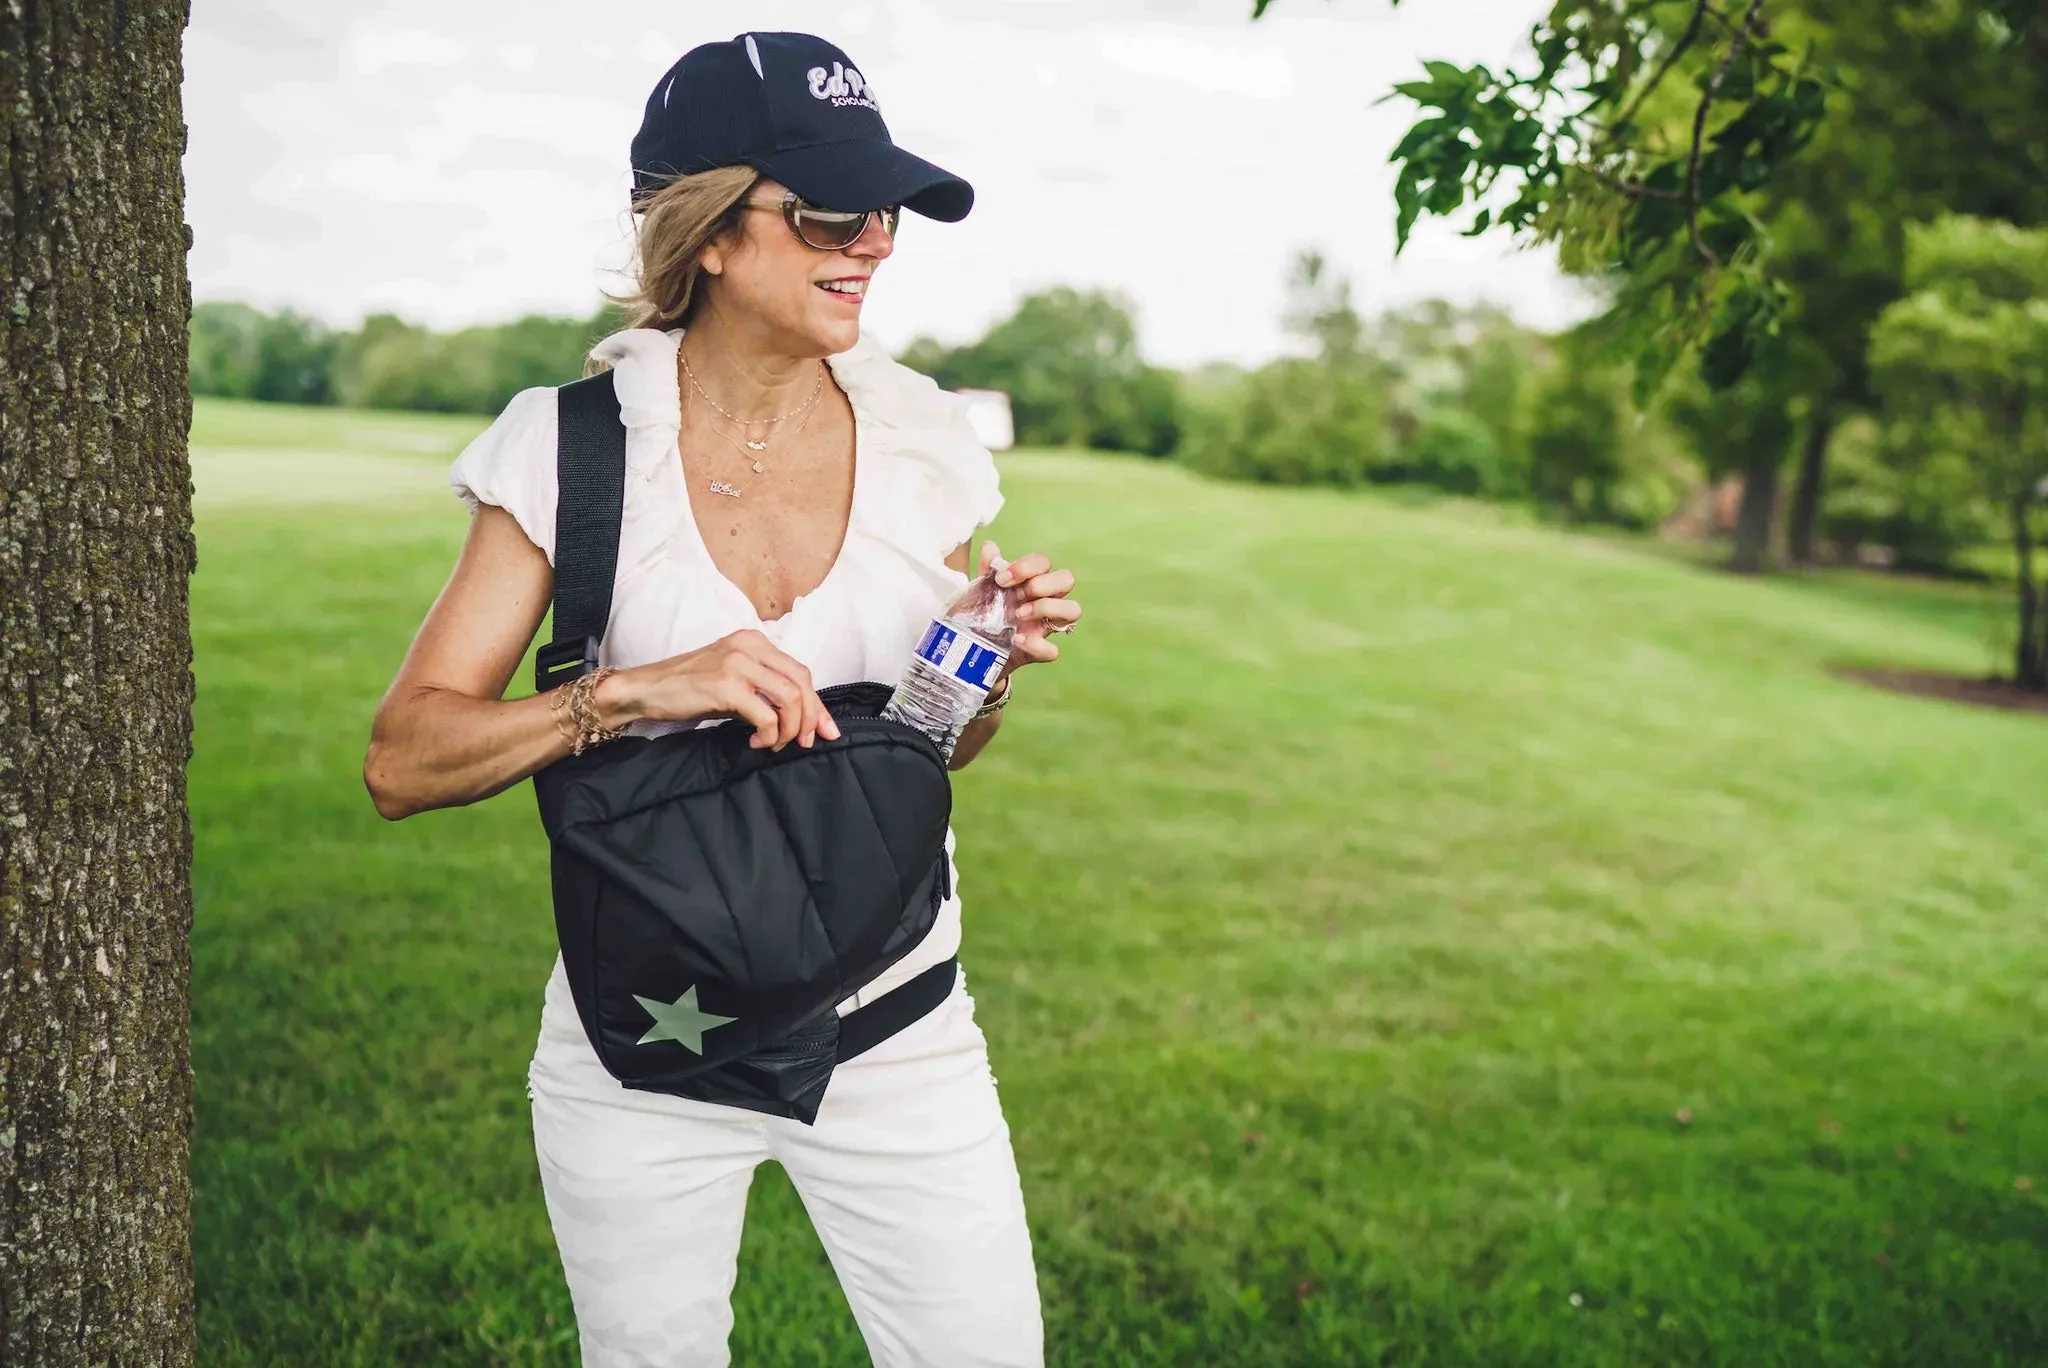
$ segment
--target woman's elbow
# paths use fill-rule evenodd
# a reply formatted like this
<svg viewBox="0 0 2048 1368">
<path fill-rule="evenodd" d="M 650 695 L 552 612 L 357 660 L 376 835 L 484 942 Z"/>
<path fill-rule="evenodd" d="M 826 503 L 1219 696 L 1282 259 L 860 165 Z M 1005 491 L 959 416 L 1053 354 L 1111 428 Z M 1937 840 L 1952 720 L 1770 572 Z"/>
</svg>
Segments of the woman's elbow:
<svg viewBox="0 0 2048 1368">
<path fill-rule="evenodd" d="M 424 809 L 397 779 L 386 747 L 373 740 L 366 754 L 363 769 L 365 786 L 379 815 L 389 821 L 396 821 L 415 814 Z"/>
</svg>

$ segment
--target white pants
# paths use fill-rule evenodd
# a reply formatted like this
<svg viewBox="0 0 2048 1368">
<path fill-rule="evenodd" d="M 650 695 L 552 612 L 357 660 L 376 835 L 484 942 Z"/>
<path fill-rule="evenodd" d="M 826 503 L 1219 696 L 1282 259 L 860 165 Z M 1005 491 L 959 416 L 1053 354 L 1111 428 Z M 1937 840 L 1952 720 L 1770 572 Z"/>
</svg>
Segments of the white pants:
<svg viewBox="0 0 2048 1368">
<path fill-rule="evenodd" d="M 1043 1362 L 1040 1311 L 1020 1185 L 986 1052 L 963 981 L 935 1011 L 835 1072 L 815 1125 L 623 1087 L 606 1073 L 587 1042 L 559 968 L 550 983 L 529 1081 L 536 1148 L 546 1201 L 573 1301 L 585 1368 L 720 1368 L 729 1363 L 730 1304 L 747 1194 L 755 1166 L 771 1157 L 782 1164 L 811 1215 L 877 1366 L 976 1365 L 1035 1368 Z"/>
</svg>

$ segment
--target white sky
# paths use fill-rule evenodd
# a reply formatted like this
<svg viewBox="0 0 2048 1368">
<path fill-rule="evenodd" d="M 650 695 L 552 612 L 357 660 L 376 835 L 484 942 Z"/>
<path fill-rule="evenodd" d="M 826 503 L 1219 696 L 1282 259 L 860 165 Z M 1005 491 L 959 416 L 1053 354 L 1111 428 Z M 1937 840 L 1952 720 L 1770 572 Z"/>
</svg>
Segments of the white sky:
<svg viewBox="0 0 2048 1368">
<path fill-rule="evenodd" d="M 196 0 L 185 47 L 191 269 L 196 297 L 299 307 L 340 325 L 382 309 L 442 327 L 538 312 L 585 314 L 627 256 L 627 148 L 648 89 L 686 48 L 751 28 L 814 31 L 842 45 L 872 83 L 896 141 L 974 183 L 976 209 L 958 226 L 907 216 L 896 256 L 879 273 L 865 313 L 868 330 L 893 349 L 924 331 L 955 342 L 976 336 L 1029 289 L 1055 283 L 1116 287 L 1134 300 L 1147 355 L 1169 364 L 1264 359 L 1286 346 L 1276 323 L 1286 262 L 1297 247 L 1319 245 L 1351 278 L 1362 309 L 1437 295 L 1504 302 L 1526 321 L 1551 327 L 1583 315 L 1582 297 L 1544 255 L 1424 226 L 1398 261 L 1393 256 L 1390 149 L 1412 119 L 1406 102 L 1373 103 L 1427 57 L 1497 61 L 1509 55 L 1547 0 L 1283 0 L 1254 25 L 1248 0 L 881 0 L 872 3 L 698 0 L 406 0 Z"/>
</svg>

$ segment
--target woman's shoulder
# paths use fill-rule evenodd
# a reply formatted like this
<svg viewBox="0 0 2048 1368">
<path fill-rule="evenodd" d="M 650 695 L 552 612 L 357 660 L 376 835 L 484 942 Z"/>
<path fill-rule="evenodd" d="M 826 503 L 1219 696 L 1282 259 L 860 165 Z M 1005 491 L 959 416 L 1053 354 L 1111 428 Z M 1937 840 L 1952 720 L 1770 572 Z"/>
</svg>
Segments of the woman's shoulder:
<svg viewBox="0 0 2048 1368">
<path fill-rule="evenodd" d="M 942 558 L 992 520 L 1004 502 L 994 458 L 972 429 L 964 400 L 940 388 L 933 379 L 895 360 L 880 345 L 865 337 L 854 348 L 831 358 L 832 371 L 860 417 L 864 439 L 863 458 L 873 456 L 882 467 L 888 502 L 884 521 L 919 553 Z"/>
</svg>

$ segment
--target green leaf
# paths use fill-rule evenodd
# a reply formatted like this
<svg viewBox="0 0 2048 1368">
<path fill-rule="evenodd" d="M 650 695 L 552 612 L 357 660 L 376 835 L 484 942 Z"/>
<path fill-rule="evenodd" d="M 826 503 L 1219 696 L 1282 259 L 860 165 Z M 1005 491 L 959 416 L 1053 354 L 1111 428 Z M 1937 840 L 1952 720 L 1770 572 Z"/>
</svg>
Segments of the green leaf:
<svg viewBox="0 0 2048 1368">
<path fill-rule="evenodd" d="M 1405 246 L 1411 230 L 1421 211 L 1421 190 L 1412 168 L 1405 168 L 1396 185 L 1397 217 L 1397 255 Z"/>
<path fill-rule="evenodd" d="M 1492 223 L 1492 209 L 1481 209 L 1474 219 L 1472 225 L 1461 234 L 1466 237 L 1477 237 L 1487 232 Z"/>
<path fill-rule="evenodd" d="M 1454 134 L 1459 126 L 1444 116 L 1436 116 L 1419 121 L 1411 127 L 1390 155 L 1389 161 L 1402 161 L 1426 151 L 1437 141 Z"/>
<path fill-rule="evenodd" d="M 1393 87 L 1393 94 L 1405 97 L 1425 106 L 1440 107 L 1444 101 L 1444 92 L 1436 82 L 1404 82 Z"/>
</svg>

